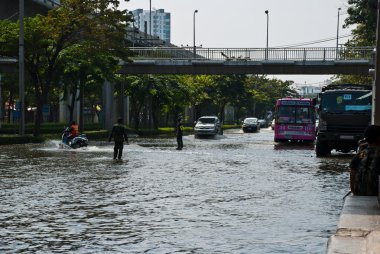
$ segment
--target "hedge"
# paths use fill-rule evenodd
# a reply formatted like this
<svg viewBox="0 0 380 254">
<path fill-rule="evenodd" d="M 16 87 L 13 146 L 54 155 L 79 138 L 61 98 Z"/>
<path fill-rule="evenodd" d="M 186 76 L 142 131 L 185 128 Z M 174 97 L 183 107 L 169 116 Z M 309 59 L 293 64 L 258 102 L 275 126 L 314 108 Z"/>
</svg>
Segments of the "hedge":
<svg viewBox="0 0 380 254">
<path fill-rule="evenodd" d="M 29 143 L 41 143 L 45 141 L 46 139 L 46 138 L 41 136 L 37 137 L 35 137 L 31 135 L 17 136 L 19 135 L 3 135 L 1 136 L 0 137 L 0 145 L 22 144 Z"/>
<path fill-rule="evenodd" d="M 66 126 L 65 123 L 44 123 L 42 124 L 41 125 L 41 134 L 50 134 L 61 133 Z M 1 134 L 16 134 L 18 133 L 19 125 L 17 124 L 1 124 L 0 133 Z M 101 128 L 100 124 L 85 124 L 84 129 L 89 131 L 100 130 L 101 130 Z M 33 134 L 34 125 L 35 124 L 29 123 L 25 125 L 25 133 L 28 134 Z"/>
<path fill-rule="evenodd" d="M 49 139 L 60 139 L 63 128 L 63 124 L 59 123 L 46 123 L 41 126 L 41 136 L 35 137 L 32 135 L 26 135 L 22 136 L 14 135 L 10 135 L 9 133 L 13 134 L 17 133 L 16 129 L 17 125 L 13 124 L 2 124 L 0 130 L 0 134 L 6 134 L 4 135 L 0 135 L 0 145 L 18 144 L 33 143 L 41 143 Z M 160 128 L 157 130 L 147 129 L 143 129 L 136 131 L 128 127 L 127 128 L 127 132 L 130 134 L 137 134 L 141 136 L 149 136 L 149 137 L 158 135 L 163 136 L 175 136 L 175 129 L 170 127 Z M 110 133 L 106 130 L 101 130 L 98 124 L 94 125 L 86 125 L 87 129 L 92 129 L 83 132 L 87 136 L 89 140 L 99 140 L 108 139 Z M 193 127 L 184 127 L 184 133 L 189 134 L 193 133 Z M 223 129 L 240 128 L 240 126 L 236 125 L 223 125 Z M 26 129 L 30 131 L 28 132 L 25 133 L 32 133 L 32 125 L 28 125 Z"/>
</svg>

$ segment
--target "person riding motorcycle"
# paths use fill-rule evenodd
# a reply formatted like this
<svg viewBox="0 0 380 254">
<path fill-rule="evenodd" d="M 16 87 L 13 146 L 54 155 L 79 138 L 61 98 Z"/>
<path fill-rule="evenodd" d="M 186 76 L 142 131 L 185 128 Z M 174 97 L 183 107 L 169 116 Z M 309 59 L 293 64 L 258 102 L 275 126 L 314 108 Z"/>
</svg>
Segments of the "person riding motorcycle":
<svg viewBox="0 0 380 254">
<path fill-rule="evenodd" d="M 69 129 L 70 134 L 69 132 L 68 140 L 71 140 L 79 135 L 79 130 L 78 126 L 75 121 L 72 121 Z"/>
</svg>

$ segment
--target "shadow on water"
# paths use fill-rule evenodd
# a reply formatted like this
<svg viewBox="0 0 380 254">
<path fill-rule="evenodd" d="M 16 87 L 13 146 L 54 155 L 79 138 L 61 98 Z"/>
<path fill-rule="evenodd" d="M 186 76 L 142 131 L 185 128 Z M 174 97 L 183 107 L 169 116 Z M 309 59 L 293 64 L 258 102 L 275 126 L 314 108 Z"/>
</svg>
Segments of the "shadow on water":
<svg viewBox="0 0 380 254">
<path fill-rule="evenodd" d="M 344 172 L 348 172 L 349 170 L 349 165 L 354 155 L 354 154 L 333 153 L 329 156 L 319 158 L 318 173 L 321 174 L 327 174 L 325 173 L 334 174 L 340 174 Z"/>
</svg>

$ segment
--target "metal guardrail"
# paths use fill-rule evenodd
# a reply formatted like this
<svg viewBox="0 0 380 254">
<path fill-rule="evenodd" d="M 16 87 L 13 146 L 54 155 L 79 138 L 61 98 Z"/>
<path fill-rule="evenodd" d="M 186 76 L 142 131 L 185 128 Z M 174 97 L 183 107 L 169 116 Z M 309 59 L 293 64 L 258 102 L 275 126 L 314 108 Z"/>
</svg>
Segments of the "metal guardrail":
<svg viewBox="0 0 380 254">
<path fill-rule="evenodd" d="M 147 59 L 156 60 L 160 59 L 173 60 L 191 60 L 228 61 L 278 61 L 282 62 L 287 61 L 325 61 L 348 60 L 363 60 L 374 61 L 374 54 L 373 47 L 353 47 L 349 48 L 343 47 L 325 47 L 303 48 L 218 48 L 196 48 L 195 53 L 193 47 L 135 47 L 129 49 L 135 53 L 135 55 L 132 59 Z"/>
</svg>

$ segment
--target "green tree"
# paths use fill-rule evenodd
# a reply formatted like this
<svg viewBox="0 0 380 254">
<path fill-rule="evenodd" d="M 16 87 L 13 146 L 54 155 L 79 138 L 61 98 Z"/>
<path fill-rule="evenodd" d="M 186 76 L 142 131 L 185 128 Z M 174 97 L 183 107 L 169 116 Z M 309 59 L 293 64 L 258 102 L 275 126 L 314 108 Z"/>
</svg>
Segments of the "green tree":
<svg viewBox="0 0 380 254">
<path fill-rule="evenodd" d="M 141 122 L 141 113 L 147 99 L 147 92 L 150 88 L 151 82 L 150 84 L 150 79 L 149 75 L 141 75 L 137 76 L 127 76 L 126 79 L 127 84 L 126 89 L 126 94 L 130 96 L 131 115 L 132 121 L 136 130 L 138 130 Z"/>
<path fill-rule="evenodd" d="M 355 26 L 352 30 L 353 39 L 346 43 L 346 46 L 368 46 L 375 47 L 376 43 L 377 19 L 377 8 L 378 0 L 349 0 L 348 2 L 349 6 L 347 10 L 348 16 L 345 21 L 343 27 L 347 28 L 351 26 Z M 364 84 L 368 84 L 372 83 L 373 78 L 368 75 L 336 75 L 334 78 L 334 83 L 341 83 Z"/>
<path fill-rule="evenodd" d="M 213 82 L 210 87 L 206 87 L 209 97 L 218 108 L 218 113 L 221 121 L 224 121 L 224 110 L 227 104 L 229 103 L 233 104 L 239 100 L 239 96 L 244 93 L 245 75 L 217 75 L 213 77 Z"/>
<path fill-rule="evenodd" d="M 33 85 L 37 106 L 37 110 L 34 135 L 39 135 L 40 131 L 40 125 L 42 121 L 42 106 L 48 103 L 49 99 L 49 95 L 53 87 L 57 85 L 61 75 L 63 75 L 61 66 L 65 64 L 64 52 L 72 47 L 85 45 L 94 52 L 102 52 L 104 55 L 111 56 L 116 59 L 122 59 L 126 60 L 128 56 L 128 51 L 125 46 L 125 39 L 124 34 L 126 26 L 126 22 L 129 18 L 125 11 L 118 11 L 119 1 L 113 0 L 63 0 L 60 7 L 49 11 L 48 16 L 43 16 L 39 15 L 25 20 L 25 64 L 30 76 L 30 80 Z M 7 45 L 3 47 L 8 50 L 8 54 L 15 54 L 15 49 L 9 46 L 17 40 L 17 26 L 11 23 L 2 22 L 0 28 L 0 41 L 6 41 Z"/>
<path fill-rule="evenodd" d="M 344 26 L 346 28 L 353 25 L 357 26 L 352 30 L 353 39 L 349 42 L 356 46 L 374 46 L 376 42 L 377 14 L 377 0 L 348 0 L 349 7 L 347 10 L 348 16 L 345 21 Z"/>
</svg>

